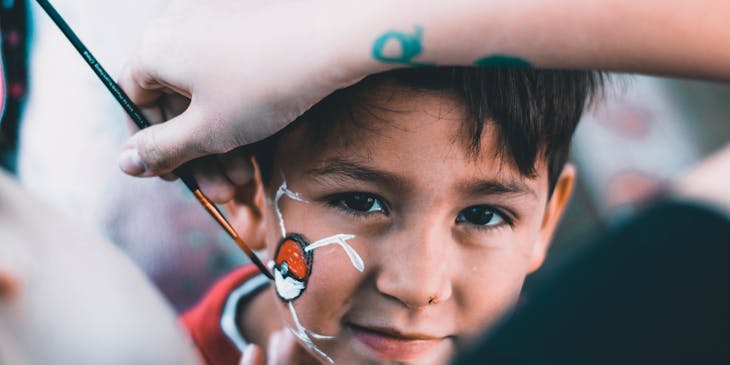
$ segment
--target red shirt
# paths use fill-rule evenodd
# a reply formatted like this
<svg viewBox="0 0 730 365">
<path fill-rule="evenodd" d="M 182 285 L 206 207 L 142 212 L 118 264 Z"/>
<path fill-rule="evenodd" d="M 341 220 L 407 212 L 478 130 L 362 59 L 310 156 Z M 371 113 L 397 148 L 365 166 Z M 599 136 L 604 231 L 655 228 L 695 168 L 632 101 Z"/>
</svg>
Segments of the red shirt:
<svg viewBox="0 0 730 365">
<path fill-rule="evenodd" d="M 238 328 L 236 318 L 239 304 L 252 298 L 261 290 L 265 289 L 269 283 L 268 278 L 259 272 L 255 265 L 246 265 L 228 274 L 215 283 L 199 303 L 181 316 L 180 320 L 191 336 L 207 364 L 212 365 L 235 365 L 239 363 L 242 351 L 248 342 Z"/>
</svg>

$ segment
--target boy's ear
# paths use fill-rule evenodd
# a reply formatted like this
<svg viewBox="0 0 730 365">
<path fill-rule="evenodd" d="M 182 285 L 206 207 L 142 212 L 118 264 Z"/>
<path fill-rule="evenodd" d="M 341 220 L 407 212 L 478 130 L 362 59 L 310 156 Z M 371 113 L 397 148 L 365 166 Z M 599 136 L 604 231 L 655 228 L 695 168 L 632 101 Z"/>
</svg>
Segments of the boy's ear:
<svg viewBox="0 0 730 365">
<path fill-rule="evenodd" d="M 265 248 L 265 223 L 263 218 L 263 214 L 265 195 L 265 191 L 257 164 L 254 164 L 255 170 L 254 177 L 248 184 L 236 187 L 234 198 L 224 205 L 231 224 L 236 230 L 241 238 L 248 246 L 254 250 L 260 250 Z"/>
<path fill-rule="evenodd" d="M 572 195 L 574 185 L 576 177 L 576 168 L 568 162 L 564 167 L 556 183 L 552 194 L 548 202 L 542 221 L 538 240 L 533 248 L 532 260 L 530 264 L 529 271 L 531 273 L 537 270 L 543 263 L 554 233 Z"/>
</svg>

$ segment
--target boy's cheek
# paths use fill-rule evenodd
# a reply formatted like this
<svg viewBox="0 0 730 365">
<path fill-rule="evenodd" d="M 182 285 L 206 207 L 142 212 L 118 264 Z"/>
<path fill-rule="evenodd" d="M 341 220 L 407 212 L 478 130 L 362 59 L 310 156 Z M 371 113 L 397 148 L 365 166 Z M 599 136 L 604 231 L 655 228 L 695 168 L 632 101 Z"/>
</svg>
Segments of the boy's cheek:
<svg viewBox="0 0 730 365">
<path fill-rule="evenodd" d="M 467 320 L 462 329 L 462 334 L 468 339 L 473 336 L 477 337 L 484 332 L 485 329 L 492 328 L 499 320 L 512 311 L 519 299 L 520 290 L 512 290 L 507 293 L 495 293 L 495 297 L 472 302 L 473 305 L 462 307 L 462 318 Z"/>
<path fill-rule="evenodd" d="M 346 252 L 339 245 L 332 245 L 321 247 L 314 250 L 312 275 L 310 279 L 322 290 L 333 293 L 341 291 L 349 291 L 342 286 L 350 283 L 356 281 L 365 274 L 357 269 L 353 264 Z M 362 260 L 364 264 L 364 270 L 367 271 L 369 267 L 369 259 L 367 250 L 364 249 L 360 239 L 356 238 L 347 240 L 347 242 L 352 249 Z"/>
<path fill-rule="evenodd" d="M 519 252 L 503 253 L 499 255 L 491 252 L 483 255 L 473 254 L 463 258 L 462 272 L 453 282 L 455 295 L 461 297 L 459 304 L 460 317 L 465 320 L 464 331 L 468 333 L 482 331 L 486 328 L 491 326 L 512 309 L 519 299 L 522 288 L 529 264 L 528 260 Z"/>
<path fill-rule="evenodd" d="M 311 271 L 304 290 L 301 295 L 292 301 L 302 325 L 309 330 L 326 335 L 336 335 L 340 330 L 340 320 L 349 307 L 350 300 L 364 274 L 355 267 L 343 248 L 337 244 L 331 244 L 311 250 L 312 258 Z M 282 221 L 287 235 L 299 234 L 308 240 L 309 245 L 320 240 L 342 234 L 353 234 L 346 228 L 341 228 L 342 225 L 317 203 L 295 201 L 288 198 L 282 198 L 279 203 L 280 218 L 272 201 L 268 202 L 264 213 L 266 222 L 266 240 L 269 257 L 273 259 L 282 240 Z M 366 271 L 369 260 L 364 249 L 363 240 L 356 233 L 354 238 L 345 241 L 363 261 Z M 277 296 L 279 315 L 290 327 L 295 328 L 288 305 Z"/>
<path fill-rule="evenodd" d="M 335 335 L 341 331 L 340 324 L 342 318 L 352 306 L 352 300 L 357 297 L 356 291 L 365 275 L 352 267 L 348 258 L 335 247 L 324 247 L 315 251 L 311 274 L 306 288 L 302 295 L 292 302 L 298 312 L 300 320 L 303 326 L 316 332 L 327 335 Z"/>
</svg>

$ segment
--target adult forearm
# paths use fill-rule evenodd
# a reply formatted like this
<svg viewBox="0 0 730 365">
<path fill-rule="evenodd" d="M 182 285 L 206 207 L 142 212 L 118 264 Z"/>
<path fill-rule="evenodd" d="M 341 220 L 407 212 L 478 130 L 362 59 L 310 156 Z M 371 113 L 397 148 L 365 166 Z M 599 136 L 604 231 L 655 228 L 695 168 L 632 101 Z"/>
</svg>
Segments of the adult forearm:
<svg viewBox="0 0 730 365">
<path fill-rule="evenodd" d="M 697 2 L 682 0 L 656 1 L 599 0 L 582 2 L 572 0 L 478 1 L 474 0 L 440 1 L 367 1 L 367 9 L 350 13 L 360 32 L 352 36 L 349 52 L 356 52 L 360 58 L 361 72 L 375 72 L 385 67 L 429 65 L 530 65 L 543 68 L 584 68 L 730 80 L 730 38 L 730 27 L 725 26 L 730 12 L 730 2 L 719 0 Z M 352 3 L 338 5 L 353 8 Z"/>
</svg>

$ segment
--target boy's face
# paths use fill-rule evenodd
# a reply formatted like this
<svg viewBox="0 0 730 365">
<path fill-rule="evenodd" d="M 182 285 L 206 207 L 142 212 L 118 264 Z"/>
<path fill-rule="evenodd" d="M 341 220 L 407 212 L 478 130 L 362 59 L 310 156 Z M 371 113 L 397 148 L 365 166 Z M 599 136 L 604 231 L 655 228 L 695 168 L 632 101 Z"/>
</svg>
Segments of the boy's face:
<svg viewBox="0 0 730 365">
<path fill-rule="evenodd" d="M 280 314 L 288 325 L 311 341 L 322 360 L 328 357 L 341 364 L 396 363 L 430 364 L 446 362 L 458 342 L 494 323 L 517 300 L 525 275 L 540 266 L 551 235 L 572 187 L 572 169 L 564 174 L 549 205 L 546 166 L 537 165 L 538 177 L 526 178 L 496 154 L 496 136 L 487 123 L 479 155 L 468 154 L 461 131 L 462 106 L 452 98 L 435 92 L 418 92 L 391 86 L 382 88 L 367 113 L 357 114 L 359 128 L 348 122 L 330 132 L 327 143 L 313 143 L 301 124 L 279 141 L 263 215 L 268 255 L 276 260 L 284 227 L 286 235 L 298 233 L 310 243 L 338 236 L 342 244 L 328 244 L 312 250 L 309 277 L 295 299 L 278 299 Z M 363 261 L 362 273 L 344 247 L 349 246 Z M 276 195 L 285 181 L 288 194 Z M 335 337 L 318 340 L 316 334 Z M 294 263 L 286 263 L 289 274 Z M 275 268 L 282 273 L 279 259 Z M 292 319 L 296 314 L 301 327 Z"/>
</svg>

